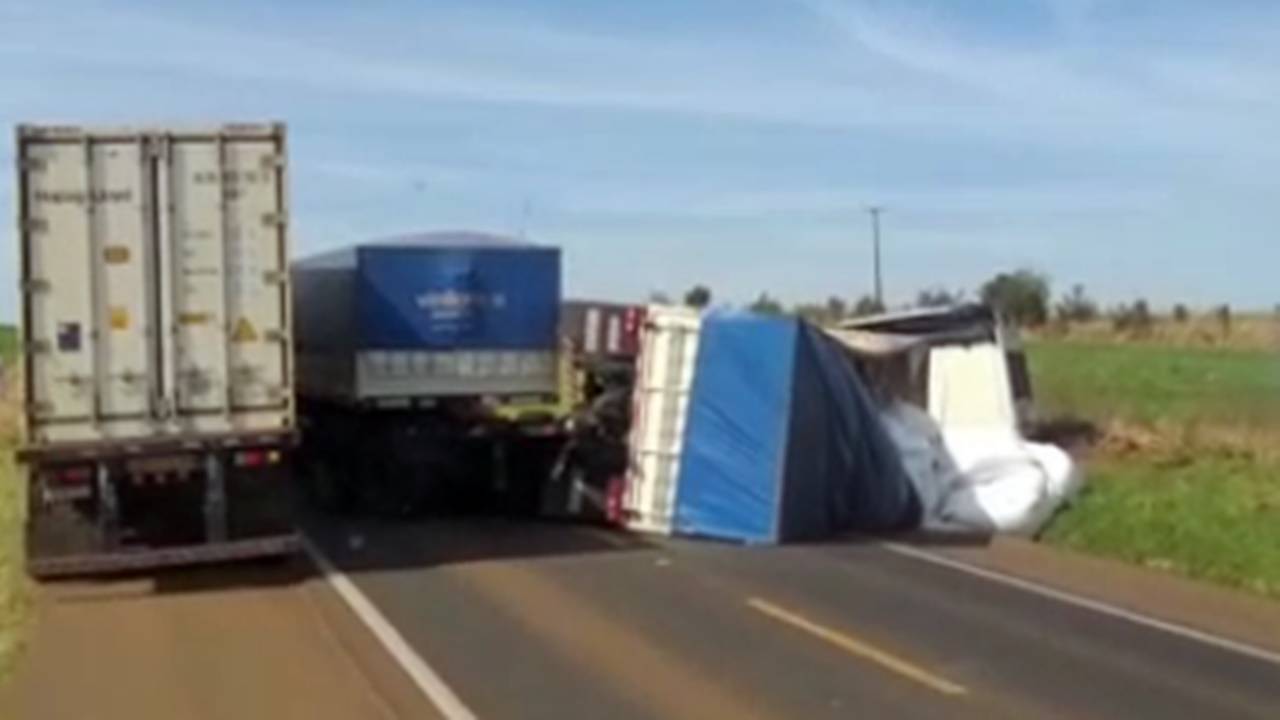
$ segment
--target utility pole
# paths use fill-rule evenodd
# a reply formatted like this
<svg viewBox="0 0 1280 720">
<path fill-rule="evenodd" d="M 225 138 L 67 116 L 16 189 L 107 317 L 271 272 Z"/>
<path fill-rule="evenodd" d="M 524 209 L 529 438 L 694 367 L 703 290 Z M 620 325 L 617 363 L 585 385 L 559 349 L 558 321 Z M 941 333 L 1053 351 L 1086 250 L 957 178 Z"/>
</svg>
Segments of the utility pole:
<svg viewBox="0 0 1280 720">
<path fill-rule="evenodd" d="M 882 206 L 869 206 L 867 210 L 871 217 L 873 241 L 874 284 L 875 298 L 880 307 L 884 307 L 881 265 L 880 222 L 880 216 L 884 209 Z"/>
</svg>

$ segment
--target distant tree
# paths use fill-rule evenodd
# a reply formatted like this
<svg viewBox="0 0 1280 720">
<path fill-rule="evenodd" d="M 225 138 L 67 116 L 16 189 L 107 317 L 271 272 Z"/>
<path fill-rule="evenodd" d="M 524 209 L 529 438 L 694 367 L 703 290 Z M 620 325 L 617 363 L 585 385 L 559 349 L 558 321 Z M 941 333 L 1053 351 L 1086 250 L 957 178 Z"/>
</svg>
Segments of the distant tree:
<svg viewBox="0 0 1280 720">
<path fill-rule="evenodd" d="M 1187 306 L 1181 303 L 1178 303 L 1173 306 L 1172 315 L 1174 321 L 1180 324 L 1185 324 L 1190 318 L 1190 312 Z"/>
<path fill-rule="evenodd" d="M 862 317 L 879 314 L 885 312 L 885 307 L 882 302 L 870 295 L 864 295 L 858 299 L 854 306 L 852 314 L 856 317 Z"/>
<path fill-rule="evenodd" d="M 667 305 L 671 304 L 671 299 L 669 295 L 663 291 L 657 290 L 650 292 L 648 300 L 652 303 L 662 305 Z"/>
<path fill-rule="evenodd" d="M 712 297 L 712 292 L 706 285 L 699 284 L 694 286 L 685 293 L 684 300 L 684 304 L 690 307 L 701 309 L 706 307 L 711 303 Z"/>
<path fill-rule="evenodd" d="M 1130 304 L 1117 306 L 1112 312 L 1112 324 L 1115 331 L 1127 333 L 1137 336 L 1144 336 L 1149 334 L 1154 324 L 1149 305 L 1145 299 L 1140 299 Z"/>
<path fill-rule="evenodd" d="M 831 296 L 827 298 L 826 307 L 828 322 L 837 323 L 846 318 L 849 314 L 848 304 L 844 299 L 837 296 Z"/>
<path fill-rule="evenodd" d="M 941 287 L 921 289 L 917 294 L 915 304 L 919 307 L 945 307 L 959 304 L 963 298 L 963 292 L 959 291 L 954 292 Z"/>
<path fill-rule="evenodd" d="M 1020 325 L 1031 326 L 1039 326 L 1045 323 L 1048 318 L 1048 311 L 1050 291 L 1049 281 L 1046 276 L 1028 269 L 1021 269 L 1011 273 L 1000 273 L 984 284 L 979 292 L 983 302 L 995 308 L 1004 315 Z"/>
<path fill-rule="evenodd" d="M 773 315 L 780 315 L 785 313 L 784 307 L 778 300 L 772 297 L 767 293 L 762 292 L 748 307 L 750 311 L 762 314 Z"/>
<path fill-rule="evenodd" d="M 1057 305 L 1056 312 L 1058 318 L 1067 323 L 1077 323 L 1086 322 L 1096 319 L 1099 313 L 1098 305 L 1088 296 L 1084 286 L 1080 284 L 1074 284 L 1070 293 L 1063 297 Z"/>
<path fill-rule="evenodd" d="M 796 316 L 804 319 L 812 323 L 821 325 L 828 323 L 828 313 L 825 305 L 814 303 L 800 303 L 793 307 L 792 314 Z"/>
<path fill-rule="evenodd" d="M 1229 304 L 1223 304 L 1215 309 L 1215 315 L 1224 335 L 1229 335 L 1232 328 L 1232 311 Z"/>
</svg>

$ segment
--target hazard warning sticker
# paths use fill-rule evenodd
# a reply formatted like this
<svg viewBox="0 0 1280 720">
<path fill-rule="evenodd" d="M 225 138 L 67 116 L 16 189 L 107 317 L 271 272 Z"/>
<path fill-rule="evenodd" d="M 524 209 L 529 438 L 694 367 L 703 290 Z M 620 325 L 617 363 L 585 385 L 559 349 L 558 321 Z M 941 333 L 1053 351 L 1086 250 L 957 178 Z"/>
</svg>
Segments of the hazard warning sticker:
<svg viewBox="0 0 1280 720">
<path fill-rule="evenodd" d="M 118 306 L 112 306 L 109 312 L 109 319 L 110 325 L 113 330 L 128 330 L 130 322 L 130 315 L 127 308 Z"/>
<path fill-rule="evenodd" d="M 247 343 L 256 341 L 258 338 L 258 333 L 248 318 L 241 316 L 234 326 L 231 336 L 231 341 L 238 343 Z"/>
</svg>

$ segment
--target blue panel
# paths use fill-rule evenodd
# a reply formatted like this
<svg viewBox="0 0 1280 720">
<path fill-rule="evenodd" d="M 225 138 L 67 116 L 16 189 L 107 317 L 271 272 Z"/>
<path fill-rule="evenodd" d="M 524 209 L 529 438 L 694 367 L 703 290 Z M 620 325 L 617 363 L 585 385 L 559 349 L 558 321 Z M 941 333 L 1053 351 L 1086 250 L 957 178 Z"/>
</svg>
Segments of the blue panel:
<svg viewBox="0 0 1280 720">
<path fill-rule="evenodd" d="M 780 537 L 782 541 L 816 539 L 851 530 L 876 531 L 907 526 L 913 522 L 918 506 L 898 454 L 881 423 L 870 396 L 839 346 L 821 332 L 806 325 L 801 329 L 797 345 L 789 439 L 785 465 Z"/>
<path fill-rule="evenodd" d="M 708 316 L 702 326 L 695 378 L 691 392 L 676 501 L 675 524 L 676 532 L 750 542 L 772 542 L 776 540 L 776 515 L 785 439 L 797 324 L 791 320 L 740 314 Z"/>
<path fill-rule="evenodd" d="M 442 247 L 405 245 L 401 246 L 367 246 L 359 248 L 358 309 L 363 347 L 381 349 L 555 349 L 560 291 L 560 265 L 558 249 L 532 246 L 490 247 Z"/>
</svg>

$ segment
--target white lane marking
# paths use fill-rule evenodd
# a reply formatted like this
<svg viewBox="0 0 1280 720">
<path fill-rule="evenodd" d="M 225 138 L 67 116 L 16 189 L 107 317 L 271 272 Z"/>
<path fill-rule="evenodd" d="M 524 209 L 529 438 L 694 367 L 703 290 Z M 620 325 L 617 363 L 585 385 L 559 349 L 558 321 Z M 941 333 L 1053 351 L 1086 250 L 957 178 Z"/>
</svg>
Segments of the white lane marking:
<svg viewBox="0 0 1280 720">
<path fill-rule="evenodd" d="M 329 584 L 377 639 L 446 720 L 477 720 L 475 716 L 442 679 L 409 645 L 400 634 L 348 577 L 334 566 L 331 562 L 309 538 L 304 536 L 302 542 L 303 548 Z"/>
<path fill-rule="evenodd" d="M 1242 642 L 1229 639 L 1183 625 L 1155 618 L 1114 605 L 1053 588 L 1031 581 L 897 543 L 881 542 L 881 546 L 894 553 L 952 569 L 1071 605 L 1127 621 L 1276 665 L 1280 665 L 1280 653 Z"/>
</svg>

